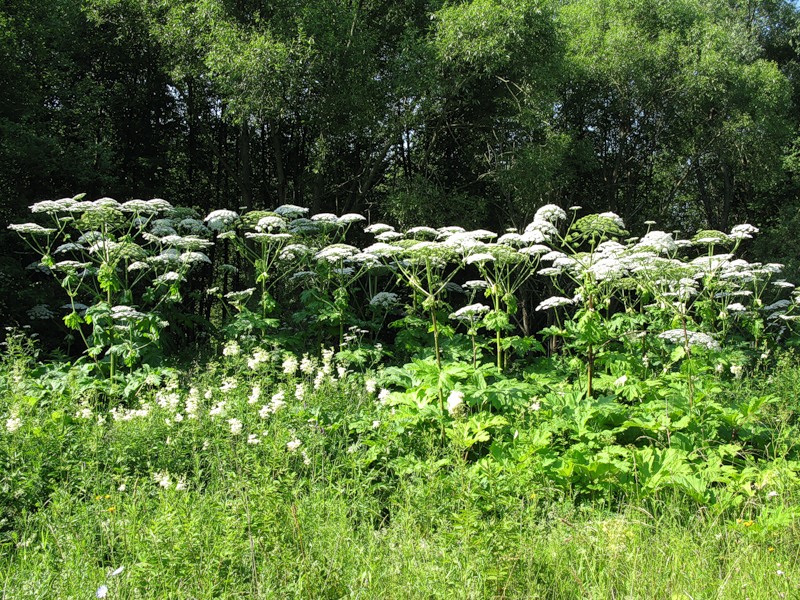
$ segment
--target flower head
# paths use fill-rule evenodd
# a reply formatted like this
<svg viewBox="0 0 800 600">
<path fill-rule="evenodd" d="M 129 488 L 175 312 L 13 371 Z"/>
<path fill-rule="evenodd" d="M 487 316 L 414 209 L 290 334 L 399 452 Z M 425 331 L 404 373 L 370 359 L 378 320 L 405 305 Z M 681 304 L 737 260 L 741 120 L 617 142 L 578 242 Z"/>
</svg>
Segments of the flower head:
<svg viewBox="0 0 800 600">
<path fill-rule="evenodd" d="M 210 229 L 214 231 L 220 231 L 225 228 L 239 218 L 239 214 L 234 211 L 222 209 L 213 211 L 206 216 L 205 221 Z"/>
<path fill-rule="evenodd" d="M 456 417 L 463 411 L 464 393 L 457 390 L 452 390 L 448 396 L 446 403 L 446 408 L 451 417 Z"/>
</svg>

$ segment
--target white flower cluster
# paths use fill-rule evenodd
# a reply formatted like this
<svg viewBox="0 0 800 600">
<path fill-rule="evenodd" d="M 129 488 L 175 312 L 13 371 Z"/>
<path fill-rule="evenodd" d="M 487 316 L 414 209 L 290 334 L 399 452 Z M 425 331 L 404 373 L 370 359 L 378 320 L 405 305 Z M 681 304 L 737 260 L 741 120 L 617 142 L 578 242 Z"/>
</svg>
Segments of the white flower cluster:
<svg viewBox="0 0 800 600">
<path fill-rule="evenodd" d="M 719 350 L 721 345 L 711 336 L 703 332 L 687 331 L 680 329 L 673 329 L 662 332 L 658 337 L 674 344 L 681 345 L 688 343 L 688 346 L 693 347 L 698 346 L 713 350 Z"/>
<path fill-rule="evenodd" d="M 558 307 L 565 306 L 573 304 L 573 300 L 565 297 L 557 296 L 553 296 L 542 301 L 535 309 L 537 311 L 543 311 Z"/>
<path fill-rule="evenodd" d="M 221 209 L 210 212 L 204 220 L 210 230 L 219 232 L 226 228 L 237 220 L 240 216 L 235 211 L 229 210 Z"/>
<path fill-rule="evenodd" d="M 369 305 L 376 308 L 387 309 L 397 304 L 398 300 L 398 296 L 396 293 L 383 291 L 375 294 L 369 301 Z"/>
<path fill-rule="evenodd" d="M 451 417 L 455 418 L 461 415 L 464 411 L 464 393 L 458 390 L 452 390 L 448 396 L 446 402 L 446 410 Z"/>
<path fill-rule="evenodd" d="M 449 315 L 449 318 L 454 320 L 469 321 L 474 321 L 482 315 L 489 312 L 490 308 L 488 306 L 478 303 L 475 304 L 467 305 Z"/>
<path fill-rule="evenodd" d="M 32 320 L 49 320 L 53 318 L 56 314 L 50 309 L 48 304 L 36 304 L 26 311 L 28 318 Z"/>
</svg>

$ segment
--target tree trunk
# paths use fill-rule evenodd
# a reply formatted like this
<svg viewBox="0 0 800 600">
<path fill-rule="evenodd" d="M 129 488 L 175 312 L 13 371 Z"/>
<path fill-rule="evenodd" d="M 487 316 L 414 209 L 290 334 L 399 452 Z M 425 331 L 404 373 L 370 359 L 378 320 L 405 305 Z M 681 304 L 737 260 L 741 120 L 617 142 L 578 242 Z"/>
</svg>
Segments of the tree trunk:
<svg viewBox="0 0 800 600">
<path fill-rule="evenodd" d="M 250 152 L 250 130 L 246 120 L 241 124 L 239 139 L 239 179 L 242 205 L 251 208 L 252 198 L 252 190 Z"/>
</svg>

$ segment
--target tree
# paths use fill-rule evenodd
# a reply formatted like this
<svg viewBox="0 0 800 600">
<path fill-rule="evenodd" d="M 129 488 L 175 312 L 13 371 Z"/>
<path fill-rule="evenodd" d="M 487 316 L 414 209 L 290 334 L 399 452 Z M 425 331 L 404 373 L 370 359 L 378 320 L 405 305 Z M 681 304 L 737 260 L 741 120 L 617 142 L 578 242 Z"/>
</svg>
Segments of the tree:
<svg viewBox="0 0 800 600">
<path fill-rule="evenodd" d="M 564 105 L 558 116 L 559 129 L 570 134 L 583 149 L 576 179 L 584 183 L 571 194 L 577 204 L 612 209 L 630 218 L 659 216 L 666 225 L 727 227 L 733 218 L 744 218 L 759 207 L 774 188 L 780 175 L 780 155 L 791 131 L 789 83 L 774 63 L 762 57 L 762 51 L 743 17 L 724 2 L 638 0 L 593 2 L 578 0 L 565 5 L 558 16 L 568 32 L 570 76 L 563 91 Z"/>
</svg>

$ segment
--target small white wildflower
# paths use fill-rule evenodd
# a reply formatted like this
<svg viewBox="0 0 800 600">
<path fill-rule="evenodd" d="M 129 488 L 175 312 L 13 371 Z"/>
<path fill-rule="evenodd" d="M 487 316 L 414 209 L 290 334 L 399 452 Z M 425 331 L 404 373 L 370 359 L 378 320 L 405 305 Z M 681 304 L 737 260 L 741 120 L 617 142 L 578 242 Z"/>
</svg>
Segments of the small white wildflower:
<svg viewBox="0 0 800 600">
<path fill-rule="evenodd" d="M 18 417 L 12 417 L 7 419 L 5 425 L 7 432 L 13 433 L 20 429 L 22 425 L 22 420 Z"/>
<path fill-rule="evenodd" d="M 226 408 L 226 401 L 220 401 L 210 409 L 208 414 L 212 417 L 217 416 L 221 416 L 225 414 Z"/>
<path fill-rule="evenodd" d="M 258 414 L 262 418 L 267 418 L 270 414 L 274 414 L 286 404 L 285 399 L 285 394 L 283 389 L 272 396 L 270 403 L 262 407 Z"/>
<path fill-rule="evenodd" d="M 108 593 L 108 589 L 107 585 L 101 585 L 96 591 L 96 598 L 101 599 L 105 598 L 106 597 Z"/>
<path fill-rule="evenodd" d="M 302 442 L 298 439 L 294 439 L 286 443 L 286 445 L 287 449 L 291 452 L 295 452 L 302 444 Z"/>
<path fill-rule="evenodd" d="M 372 428 L 375 429 L 379 428 L 381 424 L 380 420 L 374 420 L 372 424 Z"/>
<path fill-rule="evenodd" d="M 769 498 L 773 498 L 778 496 L 778 492 L 774 490 L 768 492 L 767 497 Z"/>
<path fill-rule="evenodd" d="M 321 370 L 317 372 L 317 373 L 314 379 L 313 384 L 314 390 L 319 390 L 325 380 L 326 374 L 325 370 Z"/>
<path fill-rule="evenodd" d="M 241 432 L 243 427 L 243 423 L 239 419 L 235 418 L 232 418 L 227 421 L 230 427 L 231 434 L 235 435 L 239 435 Z"/>
<path fill-rule="evenodd" d="M 383 403 L 387 400 L 391 393 L 389 389 L 384 388 L 382 389 L 381 389 L 378 395 L 378 400 L 382 403 Z"/>
<path fill-rule="evenodd" d="M 741 365 L 731 365 L 730 367 L 730 371 L 733 376 L 737 379 L 741 378 L 741 377 L 743 373 L 743 366 Z"/>
<path fill-rule="evenodd" d="M 256 370 L 261 364 L 265 363 L 269 360 L 269 356 L 267 352 L 262 349 L 257 348 L 253 353 L 252 357 L 248 359 L 247 363 L 250 370 Z"/>
<path fill-rule="evenodd" d="M 84 404 L 80 409 L 75 412 L 75 417 L 88 420 L 93 418 L 93 413 L 90 407 Z"/>
<path fill-rule="evenodd" d="M 247 441 L 248 444 L 252 445 L 256 445 L 260 443 L 262 441 L 258 438 L 257 434 L 249 434 Z"/>
<path fill-rule="evenodd" d="M 259 399 L 261 395 L 261 390 L 260 386 L 256 385 L 252 389 L 251 393 L 248 398 L 248 404 L 255 404 Z"/>
<path fill-rule="evenodd" d="M 304 354 L 300 363 L 300 371 L 306 375 L 310 375 L 314 370 L 314 365 L 311 359 L 310 359 L 307 354 L 305 356 Z"/>
<path fill-rule="evenodd" d="M 305 394 L 305 387 L 303 383 L 299 383 L 296 385 L 295 392 L 295 398 L 299 401 L 303 401 Z"/>
<path fill-rule="evenodd" d="M 223 381 L 223 383 L 220 387 L 220 392 L 226 393 L 234 390 L 238 388 L 238 381 L 234 378 L 228 378 Z"/>
<path fill-rule="evenodd" d="M 289 356 L 283 361 L 282 366 L 283 373 L 287 375 L 293 375 L 297 371 L 299 364 L 295 356 Z"/>
<path fill-rule="evenodd" d="M 168 472 L 157 472 L 152 475 L 155 481 L 161 488 L 167 489 L 171 487 L 172 483 Z"/>
<path fill-rule="evenodd" d="M 365 389 L 368 394 L 374 394 L 377 389 L 377 381 L 374 379 L 370 378 L 365 381 Z"/>
</svg>

